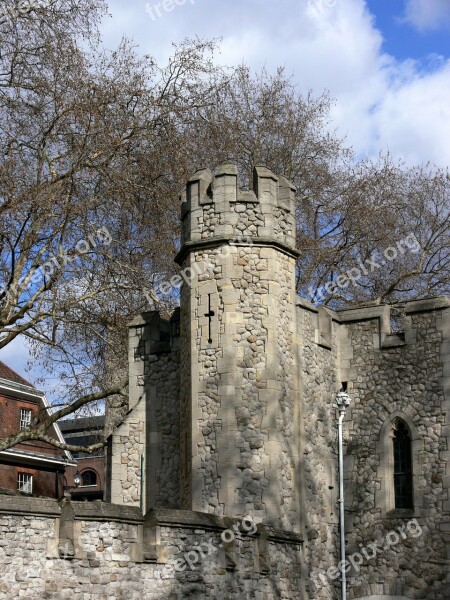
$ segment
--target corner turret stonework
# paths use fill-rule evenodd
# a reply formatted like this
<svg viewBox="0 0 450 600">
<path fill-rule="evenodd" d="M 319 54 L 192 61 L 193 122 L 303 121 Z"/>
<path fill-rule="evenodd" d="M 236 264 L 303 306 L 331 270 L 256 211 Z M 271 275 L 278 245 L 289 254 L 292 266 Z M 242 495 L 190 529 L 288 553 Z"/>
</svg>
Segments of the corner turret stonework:
<svg viewBox="0 0 450 600">
<path fill-rule="evenodd" d="M 137 511 L 140 515 L 136 541 L 130 549 L 130 560 L 138 564 L 143 577 L 155 577 L 155 591 L 144 597 L 159 599 L 161 582 L 183 597 L 213 598 L 272 597 L 276 588 L 277 597 L 322 600 L 339 597 L 339 568 L 336 416 L 333 406 L 339 388 L 347 389 L 352 401 L 344 425 L 345 526 L 347 555 L 356 562 L 347 574 L 349 600 L 395 597 L 447 600 L 449 596 L 450 516 L 450 342 L 450 298 L 435 298 L 403 303 L 403 331 L 391 331 L 391 308 L 383 304 L 337 310 L 315 306 L 295 294 L 296 250 L 294 186 L 262 166 L 254 169 L 253 191 L 239 190 L 237 168 L 226 163 L 213 172 L 202 168 L 188 181 L 182 204 L 182 241 L 176 260 L 180 268 L 180 308 L 168 319 L 153 311 L 139 316 L 130 324 L 130 410 L 112 436 L 108 450 L 110 500 L 125 507 L 128 520 Z M 396 506 L 393 444 L 389 433 L 400 418 L 411 433 L 413 507 L 405 511 Z M 395 545 L 375 561 L 363 560 L 363 549 L 402 530 Z M 73 526 L 61 530 L 60 539 L 74 543 L 84 511 L 75 509 Z M 218 553 L 202 556 L 208 534 L 216 535 Z M 249 518 L 255 526 L 248 536 L 238 528 Z M 188 569 L 185 557 L 195 561 Z"/>
<path fill-rule="evenodd" d="M 290 530 L 298 530 L 300 521 L 299 476 L 299 399 L 297 361 L 295 290 L 295 227 L 294 188 L 288 181 L 259 166 L 254 171 L 254 192 L 238 190 L 236 167 L 224 164 L 213 174 L 208 170 L 198 171 L 188 182 L 185 201 L 182 206 L 183 244 L 177 259 L 183 269 L 198 274 L 181 291 L 181 457 L 181 503 L 183 508 L 221 515 L 248 515 Z M 194 268 L 195 263 L 203 263 L 207 268 Z"/>
</svg>

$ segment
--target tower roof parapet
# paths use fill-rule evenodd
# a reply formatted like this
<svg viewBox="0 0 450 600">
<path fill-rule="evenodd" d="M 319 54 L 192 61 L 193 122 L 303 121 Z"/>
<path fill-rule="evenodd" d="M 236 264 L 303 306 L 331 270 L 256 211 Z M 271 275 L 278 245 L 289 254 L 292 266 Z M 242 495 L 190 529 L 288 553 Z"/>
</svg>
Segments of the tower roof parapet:
<svg viewBox="0 0 450 600">
<path fill-rule="evenodd" d="M 284 177 L 276 175 L 264 166 L 255 166 L 253 170 L 253 190 L 241 190 L 238 185 L 238 169 L 235 164 L 223 163 L 215 169 L 214 174 L 208 167 L 197 170 L 187 183 L 186 190 L 182 197 L 181 217 L 182 221 L 182 250 L 178 258 L 184 255 L 187 248 L 197 244 L 204 245 L 242 239 L 250 240 L 254 243 L 274 243 L 278 246 L 283 246 L 296 256 L 296 249 L 295 188 L 291 182 Z"/>
</svg>

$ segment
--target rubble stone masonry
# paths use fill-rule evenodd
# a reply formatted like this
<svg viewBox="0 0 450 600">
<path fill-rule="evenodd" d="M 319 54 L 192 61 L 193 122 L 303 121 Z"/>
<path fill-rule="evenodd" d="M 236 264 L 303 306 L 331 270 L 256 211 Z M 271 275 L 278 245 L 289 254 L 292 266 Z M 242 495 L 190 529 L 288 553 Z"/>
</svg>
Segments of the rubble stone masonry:
<svg viewBox="0 0 450 600">
<path fill-rule="evenodd" d="M 182 249 L 178 259 L 183 270 L 195 273 L 190 286 L 184 286 L 181 299 L 182 349 L 181 387 L 183 420 L 181 426 L 182 454 L 192 458 L 192 470 L 182 472 L 182 507 L 219 515 L 248 515 L 292 531 L 300 531 L 299 470 L 299 400 L 295 319 L 295 218 L 292 186 L 264 168 L 255 168 L 254 192 L 243 192 L 238 189 L 236 167 L 224 164 L 213 176 L 208 170 L 199 171 L 189 182 L 183 212 L 185 225 Z M 194 263 L 206 265 L 206 269 L 194 269 Z"/>
<path fill-rule="evenodd" d="M 391 333 L 391 307 L 376 305 L 336 311 L 312 305 L 295 294 L 296 248 L 294 189 L 287 180 L 257 166 L 252 191 L 239 190 L 237 168 L 225 163 L 214 172 L 202 168 L 189 180 L 182 204 L 182 238 L 177 260 L 184 283 L 180 293 L 180 308 L 168 319 L 153 311 L 139 316 L 130 325 L 130 408 L 112 436 L 108 454 L 110 477 L 108 502 L 70 503 L 0 496 L 0 598 L 107 600 L 127 599 L 340 600 L 336 393 L 345 388 L 352 400 L 344 422 L 346 538 L 348 600 L 450 600 L 450 299 L 438 298 L 404 303 L 404 331 Z M 395 508 L 393 435 L 400 422 L 408 433 L 412 463 L 413 506 L 409 509 Z M 252 520 L 256 530 L 242 534 L 238 527 L 245 517 Z"/>
</svg>

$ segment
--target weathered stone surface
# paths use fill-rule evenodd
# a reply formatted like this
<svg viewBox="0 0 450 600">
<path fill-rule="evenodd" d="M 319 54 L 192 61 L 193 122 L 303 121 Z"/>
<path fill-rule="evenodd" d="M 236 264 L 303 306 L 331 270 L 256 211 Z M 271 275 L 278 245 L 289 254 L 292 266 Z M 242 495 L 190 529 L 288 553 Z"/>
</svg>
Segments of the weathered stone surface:
<svg viewBox="0 0 450 600">
<path fill-rule="evenodd" d="M 139 523 L 112 522 L 107 519 L 113 515 L 123 514 L 123 507 L 104 504 L 98 521 L 92 520 L 89 509 L 89 520 L 83 520 L 81 503 L 74 503 L 71 511 L 78 525 L 75 556 L 62 552 L 61 557 L 53 558 L 45 557 L 48 541 L 59 536 L 59 521 L 44 515 L 36 517 L 31 514 L 40 504 L 31 498 L 28 505 L 29 515 L 1 516 L 3 537 L 9 544 L 0 546 L 0 559 L 2 566 L 0 577 L 0 600 L 23 597 L 31 600 L 73 598 L 80 600 L 126 599 L 141 600 L 181 599 L 188 598 L 240 600 L 244 597 L 271 598 L 275 581 L 278 598 L 288 600 L 298 597 L 297 591 L 300 587 L 301 540 L 295 536 L 272 530 L 265 531 L 264 561 L 268 568 L 263 577 L 253 568 L 260 558 L 258 554 L 263 551 L 257 544 L 262 531 L 249 533 L 238 520 L 226 521 L 212 515 L 165 510 L 151 512 L 148 517 L 149 523 L 158 523 L 158 535 L 156 539 L 155 562 L 136 562 L 134 548 L 139 542 Z M 125 507 L 129 515 L 138 518 L 131 507 Z M 231 559 L 235 567 L 231 571 Z"/>
<path fill-rule="evenodd" d="M 334 405 L 336 394 L 344 383 L 352 400 L 344 425 L 346 526 L 349 600 L 413 599 L 448 600 L 450 592 L 450 299 L 440 298 L 407 303 L 403 308 L 404 331 L 391 332 L 391 308 L 385 305 L 334 311 L 295 297 L 295 210 L 292 184 L 262 167 L 255 168 L 253 192 L 238 190 L 236 167 L 225 163 L 214 172 L 200 169 L 189 181 L 182 208 L 182 247 L 177 257 L 183 281 L 180 309 L 168 320 L 153 312 L 138 316 L 130 326 L 130 410 L 113 436 L 111 497 L 119 504 L 63 505 L 5 497 L 0 500 L 0 560 L 4 568 L 0 580 L 0 597 L 107 599 L 126 598 L 226 598 L 326 600 L 340 597 L 336 418 Z M 414 510 L 395 510 L 393 459 L 393 426 L 401 418 L 410 431 L 413 466 Z M 250 515 L 258 526 L 251 532 L 242 532 L 243 515 Z"/>
<path fill-rule="evenodd" d="M 448 552 L 450 537 L 445 532 L 450 522 L 449 507 L 443 506 L 449 495 L 447 475 L 449 468 L 449 436 L 445 426 L 450 416 L 448 405 L 449 387 L 444 368 L 450 359 L 448 348 L 450 312 L 447 298 L 405 304 L 405 332 L 394 336 L 389 333 L 390 311 L 386 305 L 331 312 L 329 325 L 321 322 L 318 311 L 303 301 L 298 303 L 304 388 L 302 393 L 305 436 L 305 464 L 304 477 L 307 530 L 306 558 L 311 570 L 310 590 L 313 598 L 326 600 L 339 592 L 339 571 L 329 572 L 329 567 L 339 565 L 336 518 L 337 514 L 336 449 L 335 420 L 331 405 L 341 382 L 346 382 L 352 401 L 345 425 L 346 454 L 345 463 L 347 556 L 358 554 L 355 566 L 347 573 L 349 598 L 376 597 L 393 597 L 442 599 L 450 597 L 450 565 Z M 404 420 L 410 429 L 412 442 L 414 494 L 414 511 L 394 510 L 392 439 L 386 437 L 396 418 Z M 328 350 L 321 347 L 320 340 L 329 333 L 331 324 L 331 344 Z M 372 558 L 371 544 L 376 544 L 378 550 Z"/>
</svg>

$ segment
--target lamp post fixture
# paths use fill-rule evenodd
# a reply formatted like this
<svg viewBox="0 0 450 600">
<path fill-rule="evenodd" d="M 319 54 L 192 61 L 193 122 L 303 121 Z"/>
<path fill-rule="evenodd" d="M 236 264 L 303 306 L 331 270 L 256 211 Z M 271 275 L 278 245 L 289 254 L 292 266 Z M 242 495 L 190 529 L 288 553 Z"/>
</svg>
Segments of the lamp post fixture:
<svg viewBox="0 0 450 600">
<path fill-rule="evenodd" d="M 339 510 L 340 538 L 341 580 L 342 600 L 346 600 L 346 576 L 345 563 L 346 559 L 345 540 L 345 524 L 344 501 L 344 480 L 343 457 L 343 423 L 347 409 L 350 404 L 351 400 L 348 394 L 344 391 L 340 391 L 336 397 L 336 404 L 333 406 L 338 409 L 339 413 L 338 424 L 338 442 L 339 464 L 339 500 L 338 498 Z"/>
<path fill-rule="evenodd" d="M 75 485 L 69 486 L 64 486 L 64 497 L 69 499 L 70 501 L 71 495 L 69 491 L 70 490 L 77 489 L 79 486 L 81 482 L 81 476 L 78 470 L 77 471 L 74 475 L 73 480 L 73 484 Z"/>
</svg>

